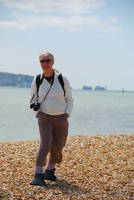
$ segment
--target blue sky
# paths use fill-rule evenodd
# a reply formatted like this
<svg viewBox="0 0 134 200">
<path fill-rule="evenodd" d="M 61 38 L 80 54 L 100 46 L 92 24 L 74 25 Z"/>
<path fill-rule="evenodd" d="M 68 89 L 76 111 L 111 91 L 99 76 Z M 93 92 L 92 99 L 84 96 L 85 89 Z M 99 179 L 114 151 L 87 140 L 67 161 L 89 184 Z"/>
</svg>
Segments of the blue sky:
<svg viewBox="0 0 134 200">
<path fill-rule="evenodd" d="M 97 85 L 107 86 L 108 89 L 115 90 L 119 90 L 123 89 L 130 90 L 134 90 L 134 18 L 134 0 L 67 0 L 69 1 L 60 0 L 0 0 L 0 71 L 33 75 L 41 72 L 41 68 L 38 59 L 40 51 L 44 50 L 49 51 L 55 55 L 55 62 L 54 67 L 63 73 L 69 80 L 72 87 L 76 89 L 82 88 L 83 85 L 88 85 L 94 87 Z"/>
</svg>

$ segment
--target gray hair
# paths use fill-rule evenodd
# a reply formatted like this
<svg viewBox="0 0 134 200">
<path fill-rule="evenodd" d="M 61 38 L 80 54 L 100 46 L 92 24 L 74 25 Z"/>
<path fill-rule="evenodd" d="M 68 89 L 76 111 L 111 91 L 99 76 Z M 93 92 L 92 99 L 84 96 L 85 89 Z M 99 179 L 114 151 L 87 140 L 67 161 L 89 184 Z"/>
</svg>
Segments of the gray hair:
<svg viewBox="0 0 134 200">
<path fill-rule="evenodd" d="M 50 60 L 54 61 L 54 57 L 50 52 L 42 51 L 40 52 L 39 61 L 41 57 L 43 56 L 47 56 L 51 59 Z"/>
</svg>

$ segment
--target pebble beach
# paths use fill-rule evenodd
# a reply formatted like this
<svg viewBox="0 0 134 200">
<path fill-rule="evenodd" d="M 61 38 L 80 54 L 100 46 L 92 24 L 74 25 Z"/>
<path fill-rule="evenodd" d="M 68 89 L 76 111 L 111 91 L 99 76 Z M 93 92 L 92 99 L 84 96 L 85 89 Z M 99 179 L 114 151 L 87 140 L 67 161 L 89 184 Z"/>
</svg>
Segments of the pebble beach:
<svg viewBox="0 0 134 200">
<path fill-rule="evenodd" d="M 39 140 L 31 140 L 8 142 L 0 142 L 0 199 L 5 200 L 78 200 L 116 200 L 134 200 L 134 134 L 128 133 L 124 134 L 100 135 L 92 136 L 85 135 L 69 136 L 63 151 L 63 158 L 61 163 L 56 165 L 56 175 L 58 178 L 58 182 L 45 181 L 49 184 L 47 187 L 33 186 L 29 184 L 34 176 L 34 168 L 35 158 L 40 142 Z"/>
</svg>

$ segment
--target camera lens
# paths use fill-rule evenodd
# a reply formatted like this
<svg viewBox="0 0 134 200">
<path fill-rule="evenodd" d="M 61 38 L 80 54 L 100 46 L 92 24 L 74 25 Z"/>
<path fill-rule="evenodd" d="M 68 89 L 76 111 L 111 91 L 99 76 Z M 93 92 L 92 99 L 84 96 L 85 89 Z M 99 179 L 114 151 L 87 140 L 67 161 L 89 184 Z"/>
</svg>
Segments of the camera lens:
<svg viewBox="0 0 134 200">
<path fill-rule="evenodd" d="M 30 107 L 31 109 L 35 107 L 33 106 L 36 104 L 33 103 L 29 105 L 31 106 Z"/>
<path fill-rule="evenodd" d="M 36 103 L 38 104 L 35 104 L 34 109 L 33 107 L 34 111 L 38 111 L 38 110 L 40 107 L 40 103 Z"/>
</svg>

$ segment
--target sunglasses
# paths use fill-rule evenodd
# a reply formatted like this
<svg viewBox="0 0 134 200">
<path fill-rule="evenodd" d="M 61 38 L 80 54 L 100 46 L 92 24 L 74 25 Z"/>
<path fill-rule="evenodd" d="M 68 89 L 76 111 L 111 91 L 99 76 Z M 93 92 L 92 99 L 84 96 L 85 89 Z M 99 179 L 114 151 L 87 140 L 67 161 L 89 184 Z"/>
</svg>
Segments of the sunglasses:
<svg viewBox="0 0 134 200">
<path fill-rule="evenodd" d="M 40 60 L 40 63 L 48 63 L 52 60 L 49 59 L 45 59 L 47 60 Z"/>
</svg>

